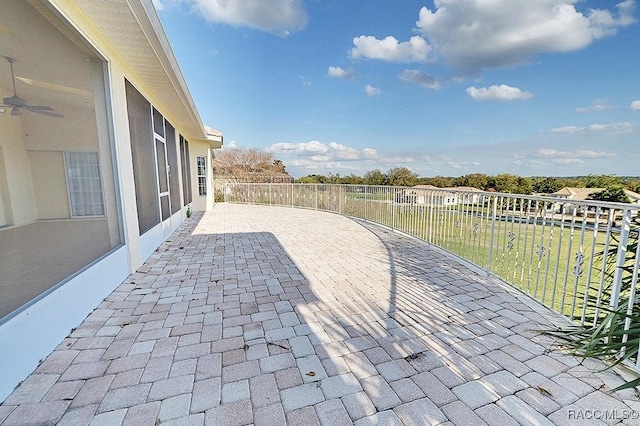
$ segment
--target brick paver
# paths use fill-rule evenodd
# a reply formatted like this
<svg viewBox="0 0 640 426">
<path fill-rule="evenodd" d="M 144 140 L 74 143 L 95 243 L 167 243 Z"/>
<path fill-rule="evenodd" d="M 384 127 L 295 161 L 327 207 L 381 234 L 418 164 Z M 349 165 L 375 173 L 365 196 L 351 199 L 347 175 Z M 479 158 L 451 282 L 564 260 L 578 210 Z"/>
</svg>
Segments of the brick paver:
<svg viewBox="0 0 640 426">
<path fill-rule="evenodd" d="M 571 425 L 582 414 L 602 413 L 619 414 L 621 419 L 605 421 L 614 424 L 638 412 L 637 394 L 607 392 L 622 381 L 613 372 L 595 373 L 581 365 L 578 359 L 547 351 L 549 342 L 535 331 L 550 326 L 555 316 L 508 287 L 477 274 L 415 239 L 373 225 L 322 212 L 275 207 L 217 204 L 212 212 L 192 217 L 80 324 L 0 406 L 0 425 L 56 424 L 179 425 L 312 424 L 542 424 Z"/>
</svg>

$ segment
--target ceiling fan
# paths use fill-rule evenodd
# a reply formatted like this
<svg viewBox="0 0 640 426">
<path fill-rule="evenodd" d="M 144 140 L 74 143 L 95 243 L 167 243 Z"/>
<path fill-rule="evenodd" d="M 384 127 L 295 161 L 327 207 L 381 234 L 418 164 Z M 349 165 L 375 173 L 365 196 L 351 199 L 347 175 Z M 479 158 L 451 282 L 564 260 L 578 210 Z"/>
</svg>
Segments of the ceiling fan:
<svg viewBox="0 0 640 426">
<path fill-rule="evenodd" d="M 13 87 L 13 96 L 3 98 L 3 105 L 0 105 L 0 108 L 11 108 L 11 116 L 18 116 L 22 115 L 23 110 L 58 118 L 64 117 L 64 115 L 56 112 L 53 108 L 46 106 L 31 105 L 25 100 L 16 95 L 15 77 L 13 68 L 13 64 L 17 61 L 13 58 L 8 56 L 2 56 L 9 62 L 11 69 L 11 75 Z"/>
</svg>

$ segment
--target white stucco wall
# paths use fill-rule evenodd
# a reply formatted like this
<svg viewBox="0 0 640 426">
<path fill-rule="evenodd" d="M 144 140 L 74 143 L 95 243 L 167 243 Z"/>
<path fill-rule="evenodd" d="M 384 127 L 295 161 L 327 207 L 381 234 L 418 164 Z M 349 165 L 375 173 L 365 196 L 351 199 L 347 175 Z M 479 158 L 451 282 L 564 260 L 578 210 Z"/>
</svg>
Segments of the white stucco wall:
<svg viewBox="0 0 640 426">
<path fill-rule="evenodd" d="M 29 375 L 37 366 L 39 361 L 46 357 L 97 305 L 131 273 L 135 271 L 170 233 L 185 220 L 186 207 L 142 236 L 139 236 L 133 168 L 125 90 L 125 79 L 129 80 L 176 128 L 176 133 L 184 134 L 176 119 L 158 103 L 158 98 L 121 58 L 117 49 L 107 43 L 96 27 L 89 22 L 72 0 L 49 0 L 62 17 L 73 24 L 74 28 L 107 61 L 107 114 L 110 120 L 107 135 L 100 129 L 78 129 L 78 135 L 84 133 L 100 143 L 101 161 L 114 161 L 115 192 L 106 192 L 104 197 L 117 199 L 117 211 L 107 211 L 107 217 L 121 217 L 118 227 L 110 230 L 112 239 L 122 240 L 124 244 L 17 314 L 0 323 L 0 378 L 0 401 L 4 400 L 18 383 Z M 21 143 L 3 143 L 0 155 L 5 161 L 0 173 L 0 208 L 4 212 L 0 216 L 0 225 L 4 222 L 19 225 L 38 220 L 39 209 L 46 218 L 69 214 L 60 206 L 46 206 L 62 195 L 67 190 L 54 182 L 51 187 L 34 190 L 31 169 L 34 164 L 42 168 L 47 155 L 43 153 L 30 154 L 24 147 L 37 138 L 45 141 L 45 145 L 34 146 L 33 149 L 64 149 L 54 132 L 48 135 L 35 128 L 26 144 L 22 143 L 21 125 L 8 126 L 4 137 Z M 212 207 L 213 189 L 209 188 L 205 197 L 198 196 L 196 162 L 195 158 L 200 155 L 206 156 L 210 175 L 211 154 L 207 142 L 190 141 L 192 176 L 193 210 L 204 210 Z M 88 110 L 94 115 L 105 116 L 99 112 Z M 95 116 L 87 116 L 87 121 L 95 121 Z M 113 152 L 105 142 L 112 144 Z M 46 167 L 40 172 L 47 173 Z M 68 206 L 66 197 L 63 202 Z"/>
</svg>

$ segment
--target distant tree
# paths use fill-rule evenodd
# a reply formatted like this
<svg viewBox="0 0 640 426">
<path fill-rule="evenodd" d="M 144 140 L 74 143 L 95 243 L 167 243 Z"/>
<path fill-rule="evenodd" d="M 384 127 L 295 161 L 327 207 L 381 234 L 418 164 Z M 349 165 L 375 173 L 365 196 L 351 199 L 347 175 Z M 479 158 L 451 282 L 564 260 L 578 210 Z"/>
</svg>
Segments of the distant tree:
<svg viewBox="0 0 640 426">
<path fill-rule="evenodd" d="M 521 194 L 531 194 L 533 191 L 533 183 L 531 179 L 526 177 L 518 177 L 517 181 L 517 185 L 518 185 L 516 193 Z"/>
<path fill-rule="evenodd" d="M 452 177 L 437 176 L 429 178 L 419 178 L 419 184 L 424 185 L 430 185 L 435 186 L 439 188 L 443 188 L 450 187 L 454 186 L 455 180 L 456 179 Z"/>
<path fill-rule="evenodd" d="M 510 174 L 501 174 L 489 177 L 487 185 L 487 190 L 491 189 L 497 192 L 519 194 L 529 194 L 533 191 L 532 180 L 528 178 Z"/>
<path fill-rule="evenodd" d="M 364 184 L 369 185 L 383 185 L 388 177 L 378 169 L 373 169 L 375 170 L 368 171 L 364 174 L 363 178 Z"/>
<path fill-rule="evenodd" d="M 276 172 L 284 174 L 288 174 L 286 170 L 286 168 L 284 164 L 281 160 L 277 159 L 275 159 L 273 163 L 273 168 Z"/>
<path fill-rule="evenodd" d="M 342 179 L 339 173 L 333 174 L 334 173 L 329 173 L 327 177 L 327 183 L 332 184 L 340 184 Z"/>
<path fill-rule="evenodd" d="M 550 194 L 554 193 L 563 188 L 560 184 L 556 178 L 550 177 L 545 177 L 543 178 L 538 178 L 534 179 L 532 187 L 533 191 L 537 193 L 546 194 Z"/>
<path fill-rule="evenodd" d="M 298 178 L 293 182 L 298 183 L 309 184 L 313 184 L 317 183 L 315 179 L 311 176 L 304 176 L 299 178 Z"/>
<path fill-rule="evenodd" d="M 302 183 L 321 184 L 326 183 L 329 181 L 327 177 L 323 175 L 311 174 L 313 175 L 309 175 L 296 179 L 295 183 Z"/>
<path fill-rule="evenodd" d="M 288 175 L 282 161 L 275 159 L 273 154 L 254 148 L 231 147 L 217 152 L 212 164 L 215 175 L 234 179 L 238 181 L 251 181 L 253 176 L 262 178 L 270 176 L 277 176 Z"/>
<path fill-rule="evenodd" d="M 518 185 L 518 176 L 510 174 L 500 174 L 495 176 L 490 176 L 488 180 L 487 187 L 493 189 L 497 192 L 508 193 L 517 193 Z"/>
<path fill-rule="evenodd" d="M 387 174 L 386 185 L 395 186 L 415 186 L 418 181 L 418 176 L 406 167 L 397 167 L 389 170 Z"/>
<path fill-rule="evenodd" d="M 620 185 L 615 185 L 611 186 L 607 186 L 604 190 L 590 194 L 588 198 L 591 200 L 626 203 L 630 203 L 630 199 L 626 194 L 623 187 Z"/>
<path fill-rule="evenodd" d="M 560 178 L 559 179 L 559 183 L 560 181 L 562 188 L 566 187 L 585 188 L 587 184 L 587 178 L 583 176 L 582 177 Z"/>
<path fill-rule="evenodd" d="M 620 180 L 617 176 L 613 175 L 588 175 L 585 179 L 585 188 L 606 188 L 616 186 L 620 186 L 621 184 Z"/>
<path fill-rule="evenodd" d="M 640 179 L 629 177 L 624 180 L 624 186 L 629 190 L 637 193 L 640 192 Z"/>
<path fill-rule="evenodd" d="M 359 176 L 352 173 L 339 179 L 341 184 L 360 185 L 364 183 L 364 179 L 360 176 Z"/>
<path fill-rule="evenodd" d="M 454 180 L 454 186 L 458 187 L 462 186 L 466 186 L 481 189 L 485 189 L 487 185 L 489 177 L 485 174 L 479 173 L 475 173 L 471 174 L 467 174 Z"/>
</svg>

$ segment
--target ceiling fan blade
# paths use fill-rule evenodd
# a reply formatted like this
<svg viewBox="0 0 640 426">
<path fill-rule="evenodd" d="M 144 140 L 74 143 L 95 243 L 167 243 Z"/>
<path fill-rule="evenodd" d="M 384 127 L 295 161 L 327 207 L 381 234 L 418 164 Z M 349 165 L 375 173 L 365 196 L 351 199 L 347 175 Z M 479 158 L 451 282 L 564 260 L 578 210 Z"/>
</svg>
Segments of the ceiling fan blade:
<svg viewBox="0 0 640 426">
<path fill-rule="evenodd" d="M 28 110 L 33 112 L 48 111 L 54 111 L 54 109 L 48 106 L 27 105 L 26 105 L 23 107 Z"/>
<path fill-rule="evenodd" d="M 22 114 L 22 108 L 20 107 L 13 107 L 11 111 L 11 116 L 21 116 Z"/>
<path fill-rule="evenodd" d="M 15 95 L 12 96 L 3 98 L 3 103 L 9 106 L 16 107 L 23 107 L 27 105 L 28 105 L 27 101 Z"/>
<path fill-rule="evenodd" d="M 92 92 L 87 90 L 46 82 L 27 78 L 18 76 L 15 76 L 16 79 L 21 81 L 29 85 L 36 87 L 40 87 L 74 94 L 88 97 L 92 97 Z"/>
<path fill-rule="evenodd" d="M 63 114 L 54 112 L 52 109 L 52 111 L 42 110 L 32 110 L 32 112 L 48 116 L 58 118 L 63 118 L 64 116 Z"/>
</svg>

